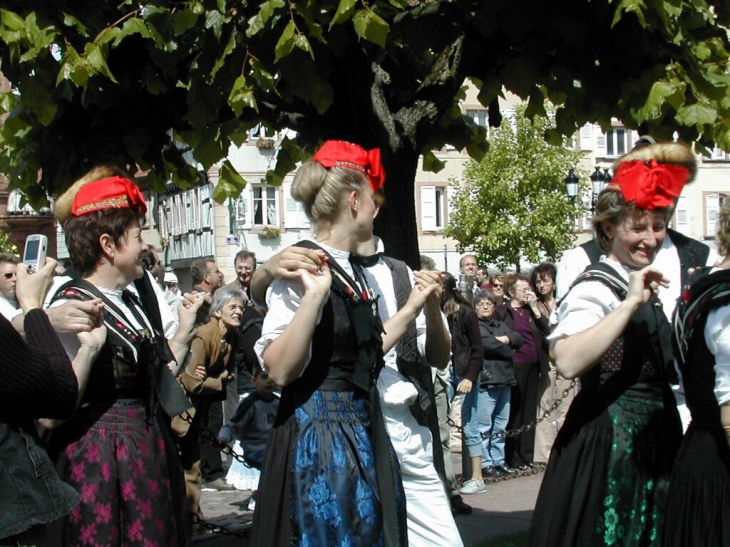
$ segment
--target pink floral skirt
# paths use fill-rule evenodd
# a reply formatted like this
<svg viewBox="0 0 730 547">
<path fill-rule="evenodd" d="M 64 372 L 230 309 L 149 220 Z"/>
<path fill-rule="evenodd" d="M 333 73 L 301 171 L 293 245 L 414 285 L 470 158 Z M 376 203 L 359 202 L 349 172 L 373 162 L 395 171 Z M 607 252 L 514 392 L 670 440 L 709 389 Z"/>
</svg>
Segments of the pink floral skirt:
<svg viewBox="0 0 730 547">
<path fill-rule="evenodd" d="M 189 524 L 182 471 L 178 461 L 175 447 L 167 427 L 161 427 L 161 420 L 166 420 L 159 411 L 151 425 L 145 419 L 145 411 L 141 401 L 116 402 L 112 407 L 95 405 L 80 409 L 66 429 L 71 441 L 59 455 L 58 468 L 63 480 L 78 490 L 83 500 L 70 514 L 64 527 L 64 546 L 185 546 L 190 544 Z"/>
</svg>

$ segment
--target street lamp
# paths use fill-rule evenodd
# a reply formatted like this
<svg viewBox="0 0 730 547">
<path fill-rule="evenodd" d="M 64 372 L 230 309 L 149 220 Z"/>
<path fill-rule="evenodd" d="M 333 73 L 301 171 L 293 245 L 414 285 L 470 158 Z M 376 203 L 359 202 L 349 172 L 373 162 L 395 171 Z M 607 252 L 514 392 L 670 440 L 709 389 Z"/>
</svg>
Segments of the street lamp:
<svg viewBox="0 0 730 547">
<path fill-rule="evenodd" d="M 601 168 L 597 165 L 594 172 L 590 176 L 592 187 L 592 203 L 591 210 L 595 212 L 596 201 L 598 196 L 605 186 L 605 174 L 601 172 Z"/>
<path fill-rule="evenodd" d="M 578 194 L 580 181 L 579 177 L 576 175 L 574 169 L 570 169 L 568 175 L 565 180 L 567 194 L 573 203 L 575 203 Z"/>
<path fill-rule="evenodd" d="M 613 178 L 609 170 L 610 169 L 606 167 L 605 169 L 604 167 L 604 184 L 603 189 L 606 189 L 611 183 Z"/>
</svg>

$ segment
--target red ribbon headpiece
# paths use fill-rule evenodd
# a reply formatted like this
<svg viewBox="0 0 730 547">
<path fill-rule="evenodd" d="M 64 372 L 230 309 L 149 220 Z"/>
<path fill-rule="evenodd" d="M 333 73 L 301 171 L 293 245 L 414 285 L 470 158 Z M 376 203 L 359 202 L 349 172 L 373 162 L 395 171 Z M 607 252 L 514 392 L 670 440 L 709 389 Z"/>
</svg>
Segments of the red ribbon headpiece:
<svg viewBox="0 0 730 547">
<path fill-rule="evenodd" d="M 96 211 L 117 208 L 138 208 L 143 215 L 147 210 L 146 202 L 144 195 L 136 184 L 130 180 L 119 176 L 115 176 L 107 178 L 100 179 L 84 185 L 77 194 L 70 212 L 77 217 Z"/>
<path fill-rule="evenodd" d="M 354 169 L 364 173 L 368 178 L 373 191 L 376 192 L 384 185 L 386 176 L 381 157 L 381 150 L 377 148 L 367 151 L 361 146 L 343 141 L 330 140 L 326 142 L 314 156 L 313 160 L 327 168 L 336 167 Z"/>
<path fill-rule="evenodd" d="M 674 205 L 690 175 L 690 170 L 684 167 L 672 164 L 659 164 L 653 159 L 648 161 L 636 160 L 620 163 L 609 189 L 620 190 L 627 202 L 634 201 L 637 207 L 648 210 Z"/>
</svg>

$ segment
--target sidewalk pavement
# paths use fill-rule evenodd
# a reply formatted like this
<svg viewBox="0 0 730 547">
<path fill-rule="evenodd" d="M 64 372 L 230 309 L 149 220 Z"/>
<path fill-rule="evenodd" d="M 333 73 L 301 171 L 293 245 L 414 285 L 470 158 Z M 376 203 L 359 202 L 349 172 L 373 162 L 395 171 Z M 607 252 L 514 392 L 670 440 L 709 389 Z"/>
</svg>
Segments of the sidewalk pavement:
<svg viewBox="0 0 730 547">
<path fill-rule="evenodd" d="M 455 519 L 465 546 L 470 547 L 487 540 L 528 530 L 538 492 L 543 476 L 542 472 L 534 475 L 488 484 L 486 493 L 464 496 L 464 501 L 473 507 L 473 513 L 469 515 L 457 515 Z M 213 524 L 225 526 L 235 532 L 241 532 L 250 528 L 253 516 L 246 508 L 250 492 L 241 490 L 220 492 L 203 490 L 201 500 L 201 504 L 207 521 Z M 194 537 L 193 544 L 208 547 L 222 547 L 232 545 L 241 546 L 250 544 L 246 539 L 223 536 L 208 533 Z M 461 467 L 460 454 L 453 454 L 454 469 L 458 471 Z"/>
</svg>

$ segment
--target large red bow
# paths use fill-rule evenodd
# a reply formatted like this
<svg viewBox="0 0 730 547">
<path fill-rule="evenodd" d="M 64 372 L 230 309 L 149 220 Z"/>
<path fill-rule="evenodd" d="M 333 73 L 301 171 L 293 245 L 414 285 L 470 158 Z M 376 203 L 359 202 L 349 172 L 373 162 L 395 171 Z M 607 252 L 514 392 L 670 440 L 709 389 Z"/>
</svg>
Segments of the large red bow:
<svg viewBox="0 0 730 547">
<path fill-rule="evenodd" d="M 71 213 L 77 217 L 96 211 L 115 208 L 138 208 L 143 215 L 147 210 L 146 202 L 144 195 L 136 184 L 130 180 L 119 176 L 115 176 L 97 180 L 84 185 L 77 194 L 72 207 Z"/>
<path fill-rule="evenodd" d="M 384 185 L 386 176 L 381 157 L 381 150 L 377 148 L 367 151 L 359 145 L 343 141 L 330 140 L 325 142 L 318 152 L 314 155 L 313 160 L 327 168 L 336 167 L 355 169 L 364 173 L 368 178 L 373 191 L 376 192 Z"/>
<path fill-rule="evenodd" d="M 621 163 L 612 182 L 610 187 L 618 187 L 627 202 L 634 201 L 637 207 L 648 210 L 670 206 L 674 205 L 690 175 L 689 169 L 673 164 L 660 164 L 653 160 L 647 161 L 635 160 Z"/>
</svg>

